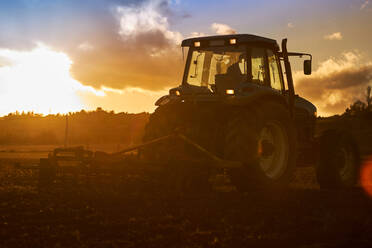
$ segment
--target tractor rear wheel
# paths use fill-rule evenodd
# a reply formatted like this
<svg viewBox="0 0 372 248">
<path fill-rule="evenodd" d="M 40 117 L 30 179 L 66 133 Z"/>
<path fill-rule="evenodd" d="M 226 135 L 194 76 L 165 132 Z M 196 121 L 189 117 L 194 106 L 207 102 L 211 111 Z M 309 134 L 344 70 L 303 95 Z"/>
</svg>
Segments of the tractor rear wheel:
<svg viewBox="0 0 372 248">
<path fill-rule="evenodd" d="M 321 188 L 326 189 L 346 189 L 351 188 L 356 185 L 358 179 L 360 162 L 358 148 L 352 136 L 347 131 L 335 130 L 327 130 L 320 138 L 320 143 L 319 160 L 316 169 L 317 180 Z"/>
<path fill-rule="evenodd" d="M 231 170 L 230 175 L 232 181 L 239 191 L 248 191 L 254 189 L 265 189 L 287 185 L 291 179 L 295 167 L 296 157 L 296 134 L 293 123 L 288 110 L 283 105 L 276 103 L 267 103 L 260 107 L 257 105 L 249 110 L 245 110 L 236 113 L 227 126 L 225 146 L 225 159 L 239 161 L 245 164 L 244 168 Z"/>
<path fill-rule="evenodd" d="M 194 167 L 190 164 L 186 164 L 182 161 L 188 161 L 197 160 L 200 158 L 194 158 L 201 155 L 191 145 L 178 138 L 173 138 L 145 147 L 140 152 L 140 156 L 146 160 L 153 161 L 162 161 L 169 164 L 163 171 L 159 180 L 170 190 L 196 194 L 202 192 L 211 192 L 209 181 L 210 169 L 201 165 L 198 167 Z M 200 124 L 202 121 L 196 117 L 197 112 L 192 106 L 183 104 L 167 104 L 169 105 L 159 106 L 151 116 L 145 130 L 143 141 L 148 141 L 174 133 L 177 130 L 198 144 L 208 141 L 201 132 Z"/>
</svg>

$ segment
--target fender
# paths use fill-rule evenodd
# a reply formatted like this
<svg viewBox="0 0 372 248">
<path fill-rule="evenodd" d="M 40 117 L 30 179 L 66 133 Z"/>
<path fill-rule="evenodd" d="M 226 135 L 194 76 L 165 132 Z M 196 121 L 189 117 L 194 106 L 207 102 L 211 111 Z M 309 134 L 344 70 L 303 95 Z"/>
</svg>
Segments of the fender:
<svg viewBox="0 0 372 248">
<path fill-rule="evenodd" d="M 155 106 L 160 106 L 168 104 L 178 103 L 182 101 L 181 100 L 180 97 L 175 96 L 171 95 L 164 95 L 155 102 Z"/>
</svg>

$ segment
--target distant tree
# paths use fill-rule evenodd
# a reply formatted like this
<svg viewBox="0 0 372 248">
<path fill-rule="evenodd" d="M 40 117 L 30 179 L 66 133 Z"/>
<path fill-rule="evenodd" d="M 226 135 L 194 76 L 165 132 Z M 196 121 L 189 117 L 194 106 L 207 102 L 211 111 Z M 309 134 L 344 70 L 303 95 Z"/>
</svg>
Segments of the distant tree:
<svg viewBox="0 0 372 248">
<path fill-rule="evenodd" d="M 371 117 L 372 107 L 372 87 L 367 85 L 365 99 L 366 99 L 366 103 L 362 102 L 361 100 L 357 100 L 346 109 L 343 115 L 356 116 L 356 115 L 370 118 Z"/>
<path fill-rule="evenodd" d="M 367 107 L 365 103 L 359 100 L 358 100 L 351 104 L 349 108 L 346 109 L 345 114 L 354 116 L 363 113 L 366 109 Z"/>
<path fill-rule="evenodd" d="M 366 92 L 366 98 L 367 106 L 367 110 L 371 110 L 372 97 L 371 92 L 371 86 L 368 86 Z"/>
</svg>

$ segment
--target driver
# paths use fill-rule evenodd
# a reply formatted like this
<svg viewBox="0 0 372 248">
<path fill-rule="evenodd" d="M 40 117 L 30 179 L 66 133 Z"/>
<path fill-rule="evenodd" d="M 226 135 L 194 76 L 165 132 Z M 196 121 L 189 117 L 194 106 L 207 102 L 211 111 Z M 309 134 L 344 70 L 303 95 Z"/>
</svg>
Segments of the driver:
<svg viewBox="0 0 372 248">
<path fill-rule="evenodd" d="M 230 66 L 228 68 L 226 74 L 229 78 L 233 78 L 235 79 L 239 78 L 243 79 L 244 78 L 245 70 L 243 74 L 241 69 L 240 66 L 241 63 L 244 67 L 245 65 L 245 54 L 241 54 L 239 57 L 238 61 L 234 63 Z"/>
</svg>

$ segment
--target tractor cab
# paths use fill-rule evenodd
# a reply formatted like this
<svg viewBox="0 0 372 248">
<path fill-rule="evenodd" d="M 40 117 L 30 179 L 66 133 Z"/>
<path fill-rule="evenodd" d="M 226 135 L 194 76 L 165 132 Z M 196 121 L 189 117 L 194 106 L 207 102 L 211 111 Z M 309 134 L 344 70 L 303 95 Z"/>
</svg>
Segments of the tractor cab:
<svg viewBox="0 0 372 248">
<path fill-rule="evenodd" d="M 258 36 L 246 34 L 237 34 L 233 35 L 228 35 L 201 37 L 187 39 L 182 42 L 182 47 L 189 47 L 184 74 L 181 87 L 171 89 L 170 94 L 183 95 L 246 95 L 246 93 L 257 88 L 265 90 L 269 89 L 276 93 L 283 94 L 289 91 L 289 96 L 294 97 L 294 90 L 292 78 L 291 68 L 289 64 L 288 56 L 302 56 L 306 55 L 310 56 L 310 60 L 305 60 L 304 65 L 304 70 L 305 74 L 311 74 L 311 55 L 302 53 L 288 53 L 286 50 L 286 40 L 283 40 L 281 52 L 275 40 Z M 287 81 L 283 77 L 284 73 L 282 68 L 281 61 L 283 61 Z"/>
<path fill-rule="evenodd" d="M 182 46 L 189 48 L 183 82 L 184 86 L 190 85 L 208 88 L 211 93 L 232 95 L 237 93 L 249 83 L 272 88 L 279 91 L 285 90 L 278 56 L 277 55 L 279 48 L 275 40 L 260 37 L 252 35 L 227 35 L 225 36 L 217 36 L 187 39 L 183 41 Z"/>
<path fill-rule="evenodd" d="M 312 117 L 316 114 L 316 107 L 311 103 L 295 94 L 289 57 L 293 56 L 300 57 L 309 57 L 304 63 L 304 74 L 311 75 L 312 55 L 307 53 L 287 52 L 287 39 L 282 40 L 281 49 L 275 40 L 254 35 L 246 34 L 235 34 L 233 35 L 225 35 L 191 38 L 182 41 L 182 48 L 188 48 L 186 63 L 182 83 L 179 87 L 171 89 L 168 96 L 164 96 L 157 101 L 156 105 L 162 105 L 172 101 L 204 101 L 211 101 L 220 102 L 225 100 L 235 105 L 243 105 L 255 99 L 264 97 L 286 102 L 292 116 L 302 118 L 303 114 Z M 313 117 L 310 121 L 314 123 Z"/>
</svg>

